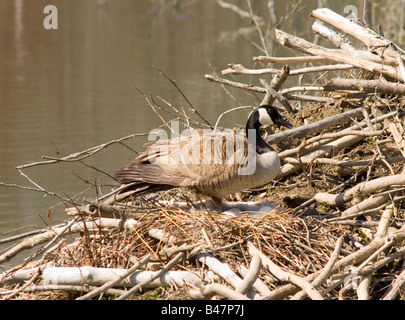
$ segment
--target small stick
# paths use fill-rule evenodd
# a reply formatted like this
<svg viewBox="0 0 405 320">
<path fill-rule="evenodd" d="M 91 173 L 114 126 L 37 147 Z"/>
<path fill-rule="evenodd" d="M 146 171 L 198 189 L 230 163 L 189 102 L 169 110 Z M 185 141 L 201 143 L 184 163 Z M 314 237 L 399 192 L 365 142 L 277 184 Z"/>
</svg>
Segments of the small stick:
<svg viewBox="0 0 405 320">
<path fill-rule="evenodd" d="M 279 74 L 280 70 L 272 68 L 256 69 L 249 69 L 240 64 L 229 64 L 229 68 L 221 71 L 223 75 L 231 74 L 238 75 L 238 74 L 253 75 L 274 74 Z M 341 70 L 354 69 L 353 65 L 349 64 L 334 64 L 332 65 L 327 65 L 312 67 L 308 67 L 299 69 L 291 70 L 289 74 L 291 76 L 320 72 Z"/>
<path fill-rule="evenodd" d="M 60 162 L 74 162 L 82 160 L 102 150 L 111 145 L 116 143 L 120 143 L 125 140 L 136 137 L 149 135 L 145 133 L 139 133 L 137 134 L 132 134 L 118 139 L 112 140 L 106 143 L 87 149 L 83 151 L 71 154 L 67 156 L 61 158 L 57 158 L 45 156 L 43 158 L 51 160 L 46 161 L 36 162 L 28 164 L 17 166 L 16 169 L 24 169 L 40 165 L 44 165 L 49 164 Z"/>
<path fill-rule="evenodd" d="M 269 63 L 287 64 L 296 63 L 305 63 L 324 62 L 333 62 L 334 60 L 316 56 L 309 56 L 287 57 L 280 57 L 260 56 L 256 56 L 258 57 L 253 57 L 253 61 L 257 61 Z"/>
<path fill-rule="evenodd" d="M 158 70 L 160 74 L 164 76 L 170 83 L 172 83 L 182 96 L 191 108 L 193 111 L 195 113 L 209 126 L 212 128 L 212 126 L 205 117 L 202 116 L 195 108 L 191 103 L 189 100 L 178 86 L 176 82 L 172 79 L 167 76 L 164 72 L 157 67 L 156 66 L 152 66 L 157 70 Z"/>
</svg>

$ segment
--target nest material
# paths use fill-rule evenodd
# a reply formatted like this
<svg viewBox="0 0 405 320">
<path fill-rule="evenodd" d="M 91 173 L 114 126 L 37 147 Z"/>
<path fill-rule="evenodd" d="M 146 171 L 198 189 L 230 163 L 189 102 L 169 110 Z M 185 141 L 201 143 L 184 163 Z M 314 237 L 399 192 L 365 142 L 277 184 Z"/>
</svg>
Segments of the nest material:
<svg viewBox="0 0 405 320">
<path fill-rule="evenodd" d="M 68 245 L 64 245 L 48 253 L 40 262 L 42 266 L 50 264 L 54 267 L 76 267 L 90 266 L 98 268 L 112 268 L 127 269 L 150 254 L 149 262 L 138 270 L 161 270 L 174 256 L 173 249 L 186 248 L 184 257 L 170 270 L 175 271 L 188 271 L 202 279 L 198 289 L 188 283 L 182 286 L 168 285 L 145 289 L 134 294 L 133 299 L 189 299 L 195 297 L 195 289 L 200 293 L 214 282 L 235 291 L 235 282 L 222 273 L 227 267 L 231 272 L 233 277 L 243 279 L 252 264 L 252 252 L 248 246 L 255 247 L 282 270 L 303 279 L 324 270 L 330 261 L 339 239 L 345 239 L 341 248 L 339 259 L 352 255 L 373 242 L 373 235 L 363 233 L 364 228 L 342 225 L 330 225 L 313 216 L 297 217 L 288 212 L 270 212 L 261 217 L 251 217 L 245 216 L 231 217 L 202 211 L 192 212 L 176 209 L 161 208 L 156 212 L 146 213 L 120 230 L 107 228 L 97 218 L 91 217 L 86 218 L 95 222 L 93 229 L 83 228 L 81 235 Z M 356 288 L 352 285 L 359 283 L 359 278 L 336 285 L 339 279 L 350 278 L 350 272 L 356 267 L 348 263 L 328 275 L 328 279 L 317 290 L 324 293 L 324 298 L 356 298 Z M 381 298 L 389 285 L 401 271 L 401 264 L 395 259 L 371 273 L 373 277 L 369 290 L 371 299 Z M 264 284 L 268 289 L 270 295 L 256 294 L 256 298 L 268 298 L 287 286 L 285 280 L 281 280 L 265 267 L 261 267 L 258 273 L 256 283 Z M 60 291 L 50 290 L 48 298 L 73 298 L 84 294 L 90 289 L 82 284 L 72 284 L 72 288 Z M 42 290 L 40 295 L 35 295 L 36 287 L 45 290 L 42 279 L 38 278 L 34 283 L 18 294 L 18 298 L 44 298 Z M 367 266 L 370 267 L 402 250 L 399 243 L 386 248 Z M 203 252 L 219 262 L 222 271 L 216 270 L 214 266 L 204 264 L 201 259 Z M 285 298 L 290 297 L 297 291 L 297 287 L 293 287 L 292 291 L 287 291 Z M 377 225 L 366 229 L 372 232 L 376 232 Z M 124 293 L 123 288 L 118 285 L 117 289 L 120 294 Z M 36 268 L 32 264 L 23 268 L 30 269 Z M 224 292 L 222 297 L 231 298 Z M 104 297 L 109 298 L 108 291 Z M 115 296 L 118 292 L 112 291 Z M 82 287 L 81 291 L 76 287 Z"/>
</svg>

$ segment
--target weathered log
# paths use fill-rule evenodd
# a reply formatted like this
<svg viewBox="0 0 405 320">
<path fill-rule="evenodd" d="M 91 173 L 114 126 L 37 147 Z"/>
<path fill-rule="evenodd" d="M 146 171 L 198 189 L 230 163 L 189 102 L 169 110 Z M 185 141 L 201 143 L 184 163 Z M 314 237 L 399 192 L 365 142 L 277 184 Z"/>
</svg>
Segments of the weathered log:
<svg viewBox="0 0 405 320">
<path fill-rule="evenodd" d="M 127 269 L 107 268 L 98 268 L 87 266 L 81 267 L 54 267 L 46 268 L 42 274 L 42 278 L 46 284 L 69 285 L 90 285 L 99 286 L 111 281 L 115 281 L 119 276 L 126 273 Z M 181 287 L 187 284 L 198 286 L 202 284 L 200 277 L 188 271 L 167 271 L 159 278 L 149 283 L 144 287 L 149 288 L 154 288 L 160 286 L 173 286 L 173 285 Z M 148 280 L 160 271 L 145 271 L 141 270 L 134 273 L 120 282 L 117 286 L 129 286 L 131 287 Z"/>
<path fill-rule="evenodd" d="M 323 87 L 325 91 L 348 90 L 355 90 L 363 92 L 386 94 L 405 95 L 405 85 L 398 83 L 386 82 L 378 80 L 347 79 L 335 78 L 328 81 Z"/>
</svg>

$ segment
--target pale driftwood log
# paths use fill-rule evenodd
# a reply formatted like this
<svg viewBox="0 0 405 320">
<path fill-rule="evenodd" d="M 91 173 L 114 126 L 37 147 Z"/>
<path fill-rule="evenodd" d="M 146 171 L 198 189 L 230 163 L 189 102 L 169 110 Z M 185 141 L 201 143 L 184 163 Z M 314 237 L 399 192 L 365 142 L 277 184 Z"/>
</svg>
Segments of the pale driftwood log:
<svg viewBox="0 0 405 320">
<path fill-rule="evenodd" d="M 360 41 L 366 45 L 371 52 L 376 52 L 382 57 L 388 57 L 397 58 L 399 54 L 394 48 L 392 42 L 385 39 L 371 30 L 349 20 L 327 8 L 315 9 L 310 15 L 333 26 L 342 31 L 348 35 L 352 36 Z"/>
<path fill-rule="evenodd" d="M 316 300 L 323 300 L 323 298 L 317 290 L 311 285 L 309 281 L 304 278 L 300 277 L 289 272 L 287 272 L 281 269 L 266 256 L 260 251 L 250 242 L 248 242 L 248 249 L 251 256 L 259 255 L 262 261 L 263 266 L 276 277 L 280 280 L 292 283 L 305 291 L 311 299 Z"/>
<path fill-rule="evenodd" d="M 330 59 L 343 63 L 352 65 L 355 67 L 379 74 L 382 74 L 399 81 L 404 81 L 403 77 L 397 69 L 390 66 L 376 63 L 360 57 L 353 57 L 351 54 L 339 49 L 329 49 L 311 43 L 301 38 L 292 35 L 277 29 L 276 30 L 276 39 L 283 45 L 305 53 Z"/>
<path fill-rule="evenodd" d="M 377 80 L 350 79 L 335 78 L 328 81 L 323 87 L 325 91 L 348 90 L 355 90 L 363 92 L 373 93 L 388 94 L 405 95 L 405 85 L 403 84 Z"/>
<path fill-rule="evenodd" d="M 278 69 L 273 68 L 257 69 L 249 69 L 245 67 L 241 64 L 235 64 L 231 63 L 233 64 L 228 64 L 228 68 L 221 71 L 222 76 L 223 75 L 232 74 L 236 75 L 241 74 L 257 75 L 270 74 L 276 74 L 280 72 L 280 70 Z"/>
<path fill-rule="evenodd" d="M 393 204 L 389 204 L 385 209 L 382 215 L 376 232 L 375 237 L 384 237 L 387 235 L 388 229 L 391 224 L 393 216 L 394 208 Z M 370 300 L 370 286 L 372 277 L 371 273 L 369 273 L 360 277 L 360 281 L 357 290 L 357 295 L 359 300 Z M 376 261 L 377 257 L 376 254 L 374 259 L 368 261 Z M 357 272 L 359 271 L 361 270 L 357 270 Z"/>
<path fill-rule="evenodd" d="M 392 176 L 383 177 L 368 181 L 360 183 L 353 187 L 338 194 L 321 193 L 315 194 L 315 200 L 319 202 L 323 202 L 329 205 L 334 206 L 339 206 L 345 203 L 354 199 L 363 199 L 370 194 L 390 187 L 396 185 L 405 185 L 405 174 L 400 174 Z"/>
<path fill-rule="evenodd" d="M 191 289 L 189 292 L 190 298 L 198 300 L 206 300 L 210 299 L 215 296 L 218 295 L 230 300 L 251 300 L 247 296 L 232 289 L 224 285 L 216 283 L 213 283 L 202 287 L 201 289 Z"/>
<path fill-rule="evenodd" d="M 174 244 L 177 240 L 178 239 L 169 233 L 164 231 L 164 230 L 156 228 L 152 228 L 148 230 L 149 237 L 150 236 L 169 245 Z"/>
<path fill-rule="evenodd" d="M 51 266 L 51 263 L 44 263 L 46 264 L 41 264 L 37 267 L 32 268 L 28 269 L 22 269 L 10 270 L 0 273 L 0 287 L 3 287 L 8 284 L 12 284 L 23 283 L 32 279 L 35 274 L 40 270 L 41 271 Z"/>
<path fill-rule="evenodd" d="M 156 279 L 162 279 L 169 271 L 173 267 L 185 257 L 185 252 L 179 252 L 176 256 L 161 269 L 152 275 L 148 278 L 140 282 L 129 290 L 117 298 L 116 300 L 123 300 L 128 298 L 142 289 L 145 288 Z M 182 278 L 183 285 L 187 284 L 186 280 Z M 177 282 L 172 282 L 171 285 L 173 286 L 177 286 Z M 191 274 L 199 279 L 199 277 L 190 272 L 189 278 Z M 193 282 L 188 284 L 191 285 L 197 285 Z M 202 282 L 198 282 L 200 286 Z"/>
<path fill-rule="evenodd" d="M 341 218 L 349 219 L 350 218 L 358 217 L 359 215 L 363 215 L 366 211 L 372 209 L 377 208 L 385 203 L 389 200 L 389 195 L 385 194 L 382 195 L 372 196 L 360 202 L 345 210 L 341 213 Z"/>
<path fill-rule="evenodd" d="M 379 224 L 376 233 L 376 237 L 384 237 L 387 235 L 388 229 L 393 221 L 394 213 L 394 208 L 393 204 L 391 204 L 386 207 L 381 216 Z"/>
<path fill-rule="evenodd" d="M 359 130 L 344 130 L 339 132 L 322 134 L 313 138 L 308 139 L 308 140 L 303 143 L 296 149 L 296 153 L 301 153 L 300 149 L 306 147 L 304 146 L 309 145 L 319 141 L 327 141 L 327 140 L 340 138 L 351 135 L 356 136 L 367 137 L 378 136 L 384 134 L 384 130 L 373 131 Z M 285 157 L 286 153 L 285 153 L 281 155 L 281 157 Z M 320 159 L 315 159 L 318 160 Z"/>
<path fill-rule="evenodd" d="M 110 281 L 114 281 L 122 275 L 127 273 L 128 269 L 106 268 L 98 268 L 87 266 L 81 267 L 54 267 L 46 268 L 42 274 L 42 278 L 47 285 L 57 284 L 58 285 L 82 285 L 101 286 Z M 144 286 L 144 288 L 153 288 L 161 286 L 176 286 L 181 287 L 187 284 L 198 286 L 202 284 L 201 278 L 195 274 L 187 271 L 167 271 L 157 279 L 156 279 Z M 118 286 L 125 286 L 132 287 L 140 283 L 149 281 L 160 271 L 144 271 L 140 270 L 127 277 L 118 284 Z"/>
</svg>

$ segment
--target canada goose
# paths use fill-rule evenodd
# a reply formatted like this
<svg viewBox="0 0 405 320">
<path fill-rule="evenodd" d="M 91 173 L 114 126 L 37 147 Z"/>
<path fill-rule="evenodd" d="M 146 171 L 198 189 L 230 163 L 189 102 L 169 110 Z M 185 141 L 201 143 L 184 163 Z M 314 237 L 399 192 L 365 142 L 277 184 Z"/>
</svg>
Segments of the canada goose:
<svg viewBox="0 0 405 320">
<path fill-rule="evenodd" d="M 232 132 L 206 132 L 200 129 L 194 130 L 187 136 L 181 136 L 168 140 L 160 140 L 153 144 L 132 163 L 122 168 L 115 173 L 114 178 L 121 184 L 135 183 L 136 195 L 170 189 L 178 187 L 188 188 L 201 194 L 212 198 L 216 206 L 221 207 L 223 197 L 250 188 L 260 187 L 270 182 L 278 174 L 280 167 L 280 160 L 277 153 L 261 136 L 259 130 L 262 126 L 269 125 L 292 127 L 290 123 L 284 119 L 274 107 L 267 105 L 262 105 L 254 109 L 249 116 L 246 125 L 246 138 L 236 135 Z"/>
</svg>

